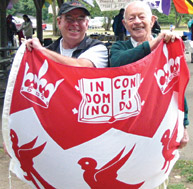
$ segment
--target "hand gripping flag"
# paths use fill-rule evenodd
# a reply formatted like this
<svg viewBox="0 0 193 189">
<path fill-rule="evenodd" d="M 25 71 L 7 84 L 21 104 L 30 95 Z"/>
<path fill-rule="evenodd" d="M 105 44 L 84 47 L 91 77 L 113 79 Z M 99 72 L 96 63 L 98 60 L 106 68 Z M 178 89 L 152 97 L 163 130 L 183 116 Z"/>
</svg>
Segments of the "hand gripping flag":
<svg viewBox="0 0 193 189">
<path fill-rule="evenodd" d="M 6 147 L 11 157 L 11 169 L 18 177 L 36 188 L 44 188 L 48 189 L 55 188 L 98 188 L 102 189 L 115 188 L 138 188 L 149 189 L 160 185 L 168 176 L 179 156 L 177 148 L 183 135 L 184 101 L 184 92 L 189 78 L 189 74 L 184 57 L 183 43 L 179 39 L 173 43 L 166 44 L 162 42 L 152 53 L 135 63 L 117 68 L 85 68 L 66 66 L 51 60 L 36 50 L 30 52 L 26 50 L 24 45 L 20 47 L 16 55 L 9 78 L 3 110 L 3 136 Z"/>
</svg>

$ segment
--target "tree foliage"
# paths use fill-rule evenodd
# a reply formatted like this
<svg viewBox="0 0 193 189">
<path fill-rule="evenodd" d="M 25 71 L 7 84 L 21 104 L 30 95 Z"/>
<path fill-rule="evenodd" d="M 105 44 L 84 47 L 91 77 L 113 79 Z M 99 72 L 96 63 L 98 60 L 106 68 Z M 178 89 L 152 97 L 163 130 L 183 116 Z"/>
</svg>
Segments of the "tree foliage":
<svg viewBox="0 0 193 189">
<path fill-rule="evenodd" d="M 8 10 L 7 9 L 7 14 L 17 15 L 18 14 L 25 14 L 36 17 L 36 8 L 34 4 L 34 1 L 32 0 L 20 0 L 15 4 L 14 4 L 12 9 Z M 43 20 L 47 20 L 48 18 L 48 8 L 46 7 L 45 6 L 42 10 L 42 16 Z"/>
</svg>

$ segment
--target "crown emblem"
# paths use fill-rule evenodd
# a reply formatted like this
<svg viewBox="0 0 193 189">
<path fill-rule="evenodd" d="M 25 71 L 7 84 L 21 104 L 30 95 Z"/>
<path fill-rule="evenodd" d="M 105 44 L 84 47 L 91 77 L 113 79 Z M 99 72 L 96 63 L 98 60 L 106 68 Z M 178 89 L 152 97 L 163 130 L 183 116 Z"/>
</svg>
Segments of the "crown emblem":
<svg viewBox="0 0 193 189">
<path fill-rule="evenodd" d="M 56 91 L 58 87 L 64 79 L 59 79 L 61 80 L 56 81 L 55 85 L 51 83 L 47 83 L 49 82 L 44 77 L 48 69 L 48 63 L 46 59 L 44 62 L 44 63 L 40 69 L 38 75 L 29 72 L 29 66 L 27 62 L 26 61 L 24 76 L 22 84 L 20 91 L 21 94 L 30 101 L 44 108 L 48 108 L 50 100 Z"/>
<path fill-rule="evenodd" d="M 174 60 L 173 58 L 169 59 L 168 56 L 168 50 L 165 44 L 163 47 L 164 56 L 165 55 L 167 60 L 163 67 L 163 69 L 158 69 L 154 75 L 155 76 L 159 87 L 162 93 L 162 94 L 166 94 L 173 86 L 178 80 L 178 76 L 180 72 L 180 58 L 178 55 Z"/>
</svg>

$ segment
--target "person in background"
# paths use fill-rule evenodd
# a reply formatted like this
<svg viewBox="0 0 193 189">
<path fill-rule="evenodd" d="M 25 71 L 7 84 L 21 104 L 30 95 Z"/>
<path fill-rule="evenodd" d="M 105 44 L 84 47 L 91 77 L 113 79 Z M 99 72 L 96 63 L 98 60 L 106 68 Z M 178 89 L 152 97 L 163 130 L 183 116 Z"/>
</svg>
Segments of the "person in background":
<svg viewBox="0 0 193 189">
<path fill-rule="evenodd" d="M 188 27 L 190 33 L 191 31 L 191 40 L 193 40 L 193 19 L 190 19 L 188 22 Z"/>
<path fill-rule="evenodd" d="M 57 19 L 57 24 L 62 36 L 53 43 L 46 48 L 42 46 L 37 38 L 27 40 L 26 45 L 29 50 L 31 50 L 34 48 L 39 50 L 45 55 L 55 61 L 60 62 L 66 65 L 82 67 L 95 67 L 100 68 L 108 66 L 108 52 L 106 47 L 100 40 L 92 39 L 86 36 L 86 32 L 88 28 L 88 24 L 89 20 L 88 17 L 90 14 L 88 10 L 78 1 L 73 1 L 71 2 L 67 2 L 62 5 L 59 11 Z"/>
<path fill-rule="evenodd" d="M 8 46 L 14 46 L 14 36 L 17 32 L 17 29 L 15 23 L 12 21 L 13 19 L 12 15 L 8 15 L 6 19 L 7 29 L 7 34 L 8 42 Z"/>
<path fill-rule="evenodd" d="M 23 34 L 23 31 L 21 30 L 17 32 L 19 43 L 19 47 L 22 43 L 22 39 L 26 39 L 25 38 Z"/>
<path fill-rule="evenodd" d="M 23 32 L 23 36 L 24 34 L 25 39 L 29 39 L 32 38 L 33 32 L 33 28 L 32 23 L 30 19 L 27 15 L 24 14 L 23 17 L 24 21 L 18 31 L 18 32 L 22 30 Z"/>
<path fill-rule="evenodd" d="M 175 28 L 175 27 L 172 23 L 170 26 L 170 31 L 172 32 Z"/>
<path fill-rule="evenodd" d="M 191 18 L 188 22 L 187 24 L 188 26 L 189 31 L 191 32 L 191 27 L 193 23 L 193 19 Z"/>
<path fill-rule="evenodd" d="M 152 35 L 156 36 L 155 37 L 161 32 L 161 28 L 158 22 L 158 18 L 159 17 L 155 16 L 155 20 L 154 24 L 152 28 Z"/>
<path fill-rule="evenodd" d="M 176 37 L 172 32 L 168 33 L 164 32 L 161 33 L 154 39 L 151 33 L 151 30 L 156 18 L 152 13 L 150 7 L 144 2 L 138 1 L 134 1 L 129 3 L 126 7 L 124 16 L 123 23 L 125 27 L 130 33 L 131 38 L 127 41 L 118 41 L 113 44 L 110 53 L 110 67 L 117 67 L 129 64 L 141 59 L 151 53 L 152 50 L 154 50 L 162 39 L 167 43 L 170 41 L 173 42 Z M 184 131 L 184 135 L 180 143 L 179 149 L 185 147 L 189 140 L 188 132 L 186 127 L 189 123 L 187 115 L 188 108 L 185 100 L 185 108 Z M 166 179 L 164 183 L 155 189 L 167 189 L 168 179 Z"/>
<path fill-rule="evenodd" d="M 126 30 L 122 22 L 125 9 L 121 8 L 123 9 L 120 9 L 119 14 L 115 16 L 114 21 L 112 26 L 115 37 L 116 35 L 116 40 L 124 40 L 124 39 L 126 35 Z"/>
</svg>

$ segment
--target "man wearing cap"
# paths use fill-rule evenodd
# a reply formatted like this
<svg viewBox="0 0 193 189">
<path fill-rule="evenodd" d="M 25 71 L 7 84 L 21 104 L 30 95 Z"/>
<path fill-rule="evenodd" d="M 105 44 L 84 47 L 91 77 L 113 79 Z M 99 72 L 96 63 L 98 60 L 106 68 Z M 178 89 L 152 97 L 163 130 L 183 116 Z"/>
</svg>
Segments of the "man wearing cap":
<svg viewBox="0 0 193 189">
<path fill-rule="evenodd" d="M 108 52 L 106 46 L 102 42 L 98 40 L 92 39 L 86 36 L 86 32 L 88 28 L 88 17 L 90 13 L 80 2 L 74 1 L 72 2 L 67 2 L 62 5 L 59 11 L 57 19 L 57 23 L 62 36 L 58 39 L 52 44 L 46 48 L 41 46 L 38 39 L 31 39 L 26 42 L 27 47 L 30 51 L 33 47 L 39 50 L 49 58 L 55 61 L 63 63 L 67 65 L 73 66 L 88 67 L 107 67 L 108 61 Z"/>
</svg>

